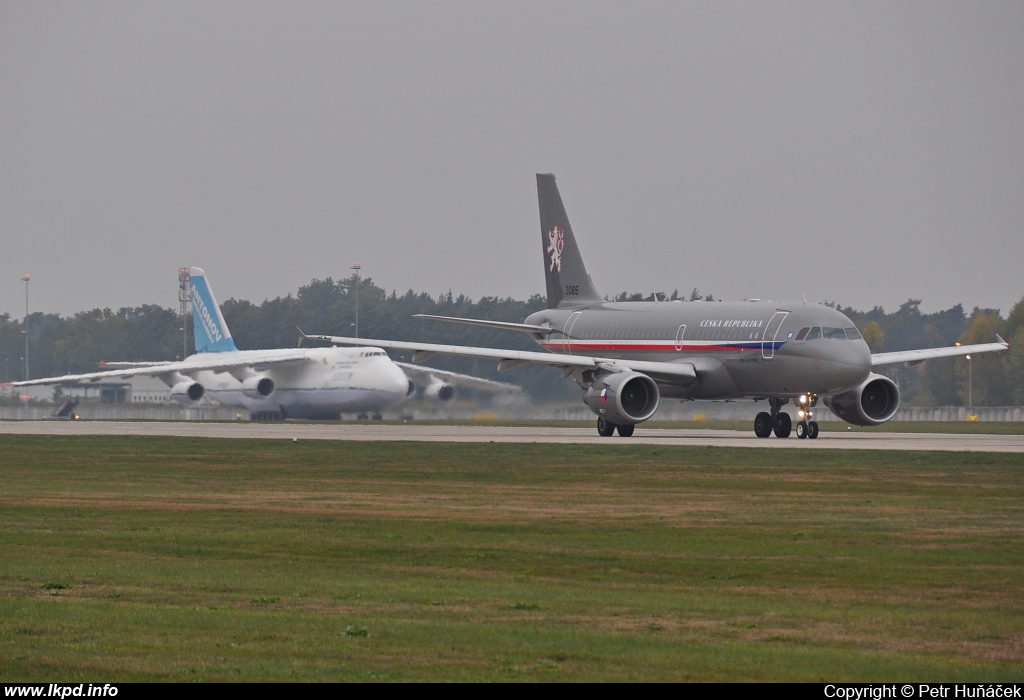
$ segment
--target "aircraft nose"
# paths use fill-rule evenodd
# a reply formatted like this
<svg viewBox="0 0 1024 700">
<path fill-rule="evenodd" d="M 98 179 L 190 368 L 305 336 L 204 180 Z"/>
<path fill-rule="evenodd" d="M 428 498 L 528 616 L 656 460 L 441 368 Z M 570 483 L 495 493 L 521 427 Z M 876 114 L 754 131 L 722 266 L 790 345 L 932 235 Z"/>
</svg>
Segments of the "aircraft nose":
<svg viewBox="0 0 1024 700">
<path fill-rule="evenodd" d="M 404 398 L 409 392 L 409 378 L 399 366 L 392 364 L 393 371 L 391 374 L 391 390 Z"/>
</svg>

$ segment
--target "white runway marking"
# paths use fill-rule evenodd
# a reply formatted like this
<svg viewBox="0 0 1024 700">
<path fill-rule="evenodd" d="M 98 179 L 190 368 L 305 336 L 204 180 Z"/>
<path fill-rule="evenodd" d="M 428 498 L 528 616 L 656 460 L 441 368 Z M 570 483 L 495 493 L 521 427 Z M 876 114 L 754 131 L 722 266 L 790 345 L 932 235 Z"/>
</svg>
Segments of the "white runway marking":
<svg viewBox="0 0 1024 700">
<path fill-rule="evenodd" d="M 308 424 L 272 423 L 133 422 L 98 421 L 0 421 L 0 434 L 166 436 L 256 439 L 386 441 L 544 443 L 626 446 L 633 444 L 653 444 L 671 446 L 711 446 L 771 449 L 851 449 L 939 451 L 1024 452 L 1024 435 L 981 435 L 865 432 L 823 432 L 817 440 L 756 438 L 752 431 L 651 429 L 640 427 L 631 438 L 600 438 L 593 428 L 415 425 L 387 425 L 368 423 Z"/>
</svg>

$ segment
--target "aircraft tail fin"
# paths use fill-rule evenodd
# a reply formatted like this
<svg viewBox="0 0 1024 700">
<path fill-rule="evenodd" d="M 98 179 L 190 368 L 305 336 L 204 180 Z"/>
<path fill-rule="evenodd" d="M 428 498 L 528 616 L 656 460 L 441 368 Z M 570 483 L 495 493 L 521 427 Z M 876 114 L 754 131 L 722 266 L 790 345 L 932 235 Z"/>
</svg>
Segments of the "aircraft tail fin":
<svg viewBox="0 0 1024 700">
<path fill-rule="evenodd" d="M 602 298 L 594 286 L 576 242 L 553 175 L 549 174 L 537 174 L 537 182 L 548 301 L 548 308 L 568 307 L 602 302 Z"/>
<path fill-rule="evenodd" d="M 229 330 L 206 278 L 205 272 L 199 267 L 189 267 L 191 300 L 193 313 L 195 347 L 196 353 L 225 352 L 237 350 Z"/>
</svg>

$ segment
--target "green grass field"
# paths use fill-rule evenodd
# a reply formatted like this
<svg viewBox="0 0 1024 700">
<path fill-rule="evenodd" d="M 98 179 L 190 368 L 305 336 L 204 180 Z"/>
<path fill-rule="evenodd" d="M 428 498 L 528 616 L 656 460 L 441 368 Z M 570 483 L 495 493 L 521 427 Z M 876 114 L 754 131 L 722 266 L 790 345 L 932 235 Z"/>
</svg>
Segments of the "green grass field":
<svg viewBox="0 0 1024 700">
<path fill-rule="evenodd" d="M 551 445 L 305 442 L 142 438 L 0 436 L 0 681 L 257 680 L 1024 680 L 1024 460 L 1020 455 Z"/>
</svg>

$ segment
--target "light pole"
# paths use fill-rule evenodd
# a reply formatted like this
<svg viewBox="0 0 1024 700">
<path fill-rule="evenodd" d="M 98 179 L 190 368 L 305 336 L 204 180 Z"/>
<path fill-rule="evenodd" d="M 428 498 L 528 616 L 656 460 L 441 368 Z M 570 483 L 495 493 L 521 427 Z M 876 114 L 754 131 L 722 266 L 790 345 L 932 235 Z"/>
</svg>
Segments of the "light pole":
<svg viewBox="0 0 1024 700">
<path fill-rule="evenodd" d="M 355 325 L 354 337 L 359 337 L 359 328 L 358 324 L 359 318 L 359 306 L 358 293 L 359 291 L 361 263 L 356 261 L 350 268 L 355 271 Z"/>
<path fill-rule="evenodd" d="M 29 308 L 29 289 L 30 273 L 25 273 L 21 279 L 25 284 L 25 317 L 23 326 L 23 330 L 25 334 L 25 348 L 24 365 L 25 381 L 29 380 L 30 376 L 29 353 L 29 337 L 28 330 Z"/>
<path fill-rule="evenodd" d="M 972 383 L 972 368 L 971 357 L 969 354 L 965 356 L 968 362 L 969 374 L 969 416 L 973 415 L 973 406 Z"/>
</svg>

